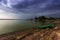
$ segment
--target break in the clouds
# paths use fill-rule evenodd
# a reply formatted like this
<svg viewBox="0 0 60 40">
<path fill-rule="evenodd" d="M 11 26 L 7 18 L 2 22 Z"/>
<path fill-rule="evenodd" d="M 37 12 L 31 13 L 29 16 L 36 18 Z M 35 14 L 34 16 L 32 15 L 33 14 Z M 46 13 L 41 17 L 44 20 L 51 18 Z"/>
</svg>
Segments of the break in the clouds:
<svg viewBox="0 0 60 40">
<path fill-rule="evenodd" d="M 0 6 L 1 10 L 9 11 L 10 13 L 7 14 L 13 13 L 11 14 L 15 13 L 13 14 L 19 14 L 16 16 L 23 18 L 29 18 L 37 16 L 46 15 L 55 14 L 60 13 L 59 10 L 60 12 L 60 0 L 0 0 L 0 4 L 2 4 Z M 2 9 L 2 7 L 3 7 L 3 8 Z M 1 13 L 0 12 L 0 14 L 1 14 Z M 4 12 L 4 14 L 5 14 L 5 13 Z"/>
<path fill-rule="evenodd" d="M 17 14 L 12 13 L 1 10 L 0 11 L 0 19 L 17 19 L 17 17 L 18 19 Z"/>
</svg>

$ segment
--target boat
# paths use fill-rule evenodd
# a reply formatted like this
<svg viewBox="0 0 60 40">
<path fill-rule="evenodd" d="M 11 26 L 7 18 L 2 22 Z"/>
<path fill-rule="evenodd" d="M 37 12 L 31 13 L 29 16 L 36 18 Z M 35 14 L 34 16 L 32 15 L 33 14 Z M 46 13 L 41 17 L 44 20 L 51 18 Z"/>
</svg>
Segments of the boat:
<svg viewBox="0 0 60 40">
<path fill-rule="evenodd" d="M 37 28 L 42 29 L 50 28 L 54 28 L 55 27 L 54 24 L 49 24 L 49 25 L 37 26 Z"/>
</svg>

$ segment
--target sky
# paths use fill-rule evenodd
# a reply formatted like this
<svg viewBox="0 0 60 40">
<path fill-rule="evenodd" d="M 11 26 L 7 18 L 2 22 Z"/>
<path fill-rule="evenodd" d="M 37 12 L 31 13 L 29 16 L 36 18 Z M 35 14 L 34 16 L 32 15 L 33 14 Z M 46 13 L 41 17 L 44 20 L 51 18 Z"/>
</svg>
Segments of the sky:
<svg viewBox="0 0 60 40">
<path fill-rule="evenodd" d="M 0 0 L 0 19 L 20 19 L 31 18 L 40 16 L 45 15 L 46 16 L 47 15 L 51 16 L 52 15 L 54 17 L 60 17 L 59 14 L 60 16 L 60 0 Z"/>
</svg>

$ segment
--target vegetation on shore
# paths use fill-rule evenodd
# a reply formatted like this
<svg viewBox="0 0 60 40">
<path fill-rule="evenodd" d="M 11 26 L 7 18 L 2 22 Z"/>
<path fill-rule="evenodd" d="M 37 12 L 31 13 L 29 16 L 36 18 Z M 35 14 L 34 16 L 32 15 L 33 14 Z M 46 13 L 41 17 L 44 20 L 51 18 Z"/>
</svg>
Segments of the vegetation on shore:
<svg viewBox="0 0 60 40">
<path fill-rule="evenodd" d="M 60 18 L 49 17 L 43 16 L 39 16 L 41 17 L 36 17 L 34 18 L 35 22 L 41 22 L 39 23 L 43 25 L 46 24 L 47 22 L 50 23 L 57 21 L 55 20 L 60 20 Z"/>
</svg>

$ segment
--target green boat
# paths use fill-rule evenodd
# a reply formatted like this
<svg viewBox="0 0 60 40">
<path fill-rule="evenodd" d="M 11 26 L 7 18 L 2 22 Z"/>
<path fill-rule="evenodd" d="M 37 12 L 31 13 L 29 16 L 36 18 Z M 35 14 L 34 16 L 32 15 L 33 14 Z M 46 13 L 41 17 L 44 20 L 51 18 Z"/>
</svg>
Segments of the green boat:
<svg viewBox="0 0 60 40">
<path fill-rule="evenodd" d="M 39 26 L 36 28 L 42 29 L 46 29 L 48 27 L 46 26 Z"/>
<path fill-rule="evenodd" d="M 55 27 L 54 24 L 51 24 L 47 25 L 39 26 L 36 28 L 43 29 L 50 28 L 54 28 Z"/>
<path fill-rule="evenodd" d="M 50 24 L 49 23 L 48 28 L 54 28 L 55 27 L 54 24 Z"/>
</svg>

